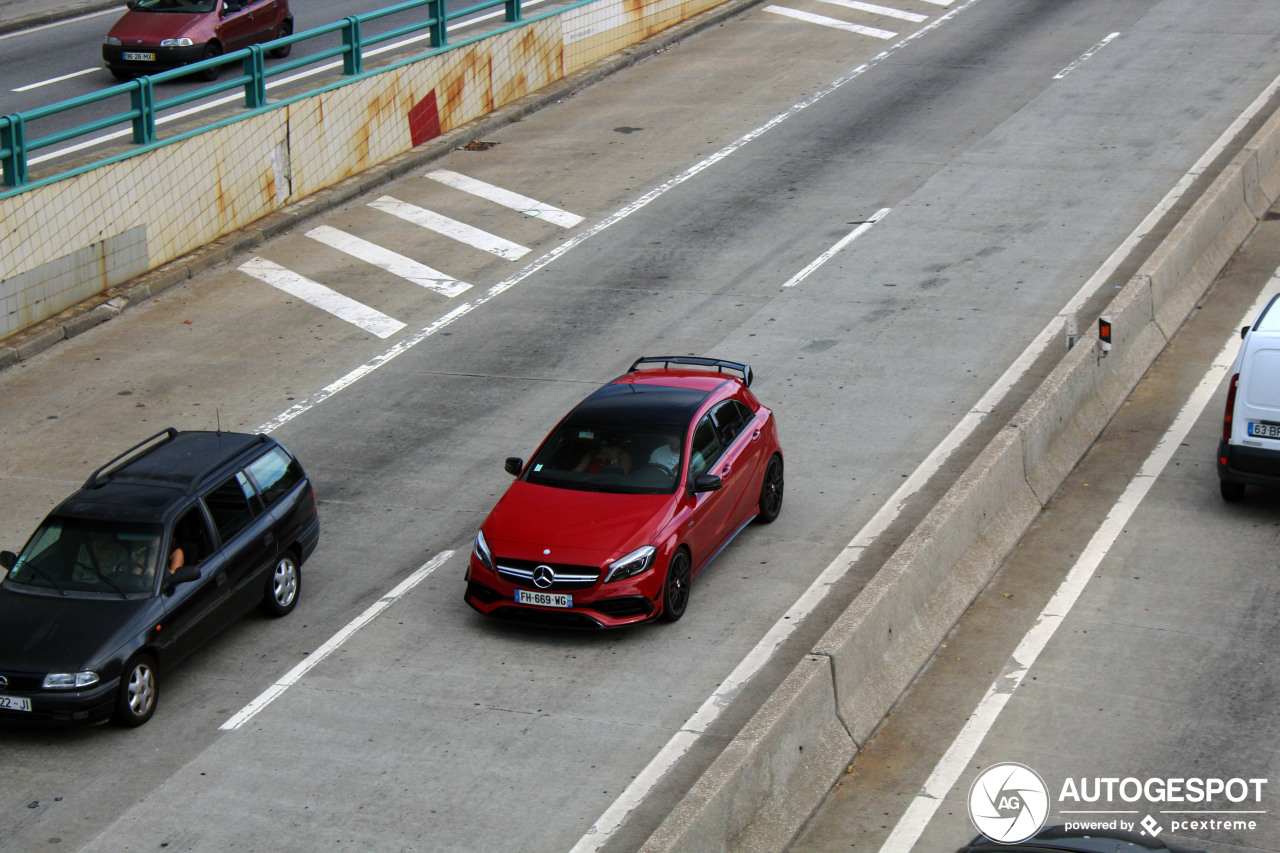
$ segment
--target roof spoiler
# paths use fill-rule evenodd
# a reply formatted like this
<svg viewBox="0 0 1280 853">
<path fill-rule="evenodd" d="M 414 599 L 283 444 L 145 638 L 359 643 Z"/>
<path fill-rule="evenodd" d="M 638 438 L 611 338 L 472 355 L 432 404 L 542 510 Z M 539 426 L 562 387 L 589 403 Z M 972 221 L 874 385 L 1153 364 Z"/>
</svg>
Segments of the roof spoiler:
<svg viewBox="0 0 1280 853">
<path fill-rule="evenodd" d="M 658 357 L 641 357 L 632 364 L 627 373 L 633 372 L 640 366 L 646 364 L 660 364 L 665 368 L 673 365 L 715 368 L 717 373 L 730 370 L 741 374 L 745 386 L 749 388 L 753 380 L 753 371 L 748 364 L 702 357 L 686 356 L 660 356 Z"/>
<path fill-rule="evenodd" d="M 93 472 L 83 486 L 84 489 L 90 489 L 100 484 L 100 476 L 109 469 L 122 466 L 117 465 L 140 449 L 158 440 L 163 438 L 162 444 L 177 438 L 178 430 L 172 426 L 165 430 L 142 441 L 117 456 Z"/>
</svg>

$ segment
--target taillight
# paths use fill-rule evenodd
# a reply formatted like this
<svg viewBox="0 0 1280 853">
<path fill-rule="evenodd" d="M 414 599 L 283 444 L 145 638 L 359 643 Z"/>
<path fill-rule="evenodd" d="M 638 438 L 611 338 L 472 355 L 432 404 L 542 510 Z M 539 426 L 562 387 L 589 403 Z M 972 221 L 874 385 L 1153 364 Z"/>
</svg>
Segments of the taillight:
<svg viewBox="0 0 1280 853">
<path fill-rule="evenodd" d="M 1229 388 L 1223 422 L 1223 430 L 1222 441 L 1229 442 L 1231 438 L 1234 407 L 1236 396 L 1239 374 L 1237 373 L 1232 376 Z"/>
</svg>

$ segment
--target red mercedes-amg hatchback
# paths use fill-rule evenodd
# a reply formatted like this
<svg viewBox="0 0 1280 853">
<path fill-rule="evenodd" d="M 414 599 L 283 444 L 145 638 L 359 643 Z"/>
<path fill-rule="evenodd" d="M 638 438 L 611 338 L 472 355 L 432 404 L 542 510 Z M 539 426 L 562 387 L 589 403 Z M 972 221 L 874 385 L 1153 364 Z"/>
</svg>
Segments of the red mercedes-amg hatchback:
<svg viewBox="0 0 1280 853">
<path fill-rule="evenodd" d="M 704 358 L 674 357 L 640 358 L 626 374 L 593 393 L 568 414 L 544 441 L 528 464 L 514 457 L 505 466 L 517 478 L 488 516 L 476 538 L 467 576 L 466 601 L 481 613 L 523 621 L 579 627 L 617 627 L 658 619 L 675 621 L 685 614 L 693 578 L 754 518 L 769 523 L 779 515 L 783 497 L 783 459 L 773 415 L 749 390 L 753 373 L 746 364 Z"/>
</svg>

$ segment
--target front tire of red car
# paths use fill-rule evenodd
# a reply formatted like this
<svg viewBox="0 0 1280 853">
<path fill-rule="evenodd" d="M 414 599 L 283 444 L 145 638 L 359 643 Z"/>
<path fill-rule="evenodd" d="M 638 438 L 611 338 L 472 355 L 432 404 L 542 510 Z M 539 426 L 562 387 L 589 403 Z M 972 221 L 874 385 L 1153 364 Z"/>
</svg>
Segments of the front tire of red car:
<svg viewBox="0 0 1280 853">
<path fill-rule="evenodd" d="M 223 52 L 221 46 L 217 43 L 212 41 L 207 44 L 202 56 L 201 60 L 208 60 L 221 56 Z M 197 76 L 200 79 L 207 82 L 214 82 L 219 76 L 222 69 L 221 65 L 216 65 L 200 72 Z"/>
<path fill-rule="evenodd" d="M 691 582 L 691 563 L 688 553 L 682 549 L 678 549 L 672 556 L 669 562 L 663 586 L 663 607 L 660 619 L 664 622 L 670 623 L 678 621 L 684 614 L 689 601 Z"/>
</svg>

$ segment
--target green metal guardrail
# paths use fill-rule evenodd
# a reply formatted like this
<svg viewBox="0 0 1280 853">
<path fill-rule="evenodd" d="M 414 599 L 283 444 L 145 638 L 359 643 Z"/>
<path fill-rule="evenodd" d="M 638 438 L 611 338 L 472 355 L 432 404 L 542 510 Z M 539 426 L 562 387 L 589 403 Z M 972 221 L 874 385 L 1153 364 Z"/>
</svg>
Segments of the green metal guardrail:
<svg viewBox="0 0 1280 853">
<path fill-rule="evenodd" d="M 402 3 L 213 58 L 133 80 L 97 92 L 30 110 L 0 117 L 0 163 L 3 173 L 0 183 L 0 199 L 5 198 L 85 172 L 311 96 L 484 38 L 592 2 L 583 0 L 525 19 L 522 14 L 522 0 L 488 0 L 448 13 L 444 0 L 412 0 Z M 28 175 L 29 153 L 128 122 L 132 127 L 133 148 L 33 182 Z M 244 112 L 161 140 L 156 133 L 157 113 L 240 87 L 244 90 Z M 267 79 L 338 56 L 343 60 L 343 80 L 307 90 L 268 105 L 267 101 Z M 130 110 L 34 139 L 26 139 L 26 129 L 29 122 L 128 94 L 132 104 Z M 366 48 L 398 37 L 428 31 L 430 50 L 370 72 L 363 71 Z M 210 68 L 241 62 L 242 74 L 162 101 L 155 100 L 155 84 L 182 78 Z M 448 23 L 498 6 L 506 10 L 502 26 L 452 45 L 447 42 Z M 340 32 L 342 45 L 267 67 L 264 58 L 269 51 Z M 361 35 L 361 26 L 366 22 L 426 6 L 428 18 L 367 38 Z"/>
</svg>

